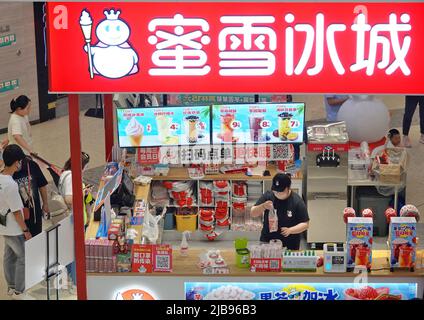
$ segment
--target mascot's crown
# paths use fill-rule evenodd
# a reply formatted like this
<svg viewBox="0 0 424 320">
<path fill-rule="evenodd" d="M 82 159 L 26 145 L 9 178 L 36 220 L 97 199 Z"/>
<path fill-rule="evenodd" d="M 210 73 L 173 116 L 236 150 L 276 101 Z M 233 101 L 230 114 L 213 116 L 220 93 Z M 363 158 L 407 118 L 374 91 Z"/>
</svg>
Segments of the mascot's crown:
<svg viewBox="0 0 424 320">
<path fill-rule="evenodd" d="M 118 20 L 119 18 L 119 16 L 121 12 L 118 9 L 115 13 L 115 10 L 111 9 L 113 10 L 107 11 L 108 10 L 104 11 L 104 13 L 105 15 L 108 20 Z"/>
</svg>

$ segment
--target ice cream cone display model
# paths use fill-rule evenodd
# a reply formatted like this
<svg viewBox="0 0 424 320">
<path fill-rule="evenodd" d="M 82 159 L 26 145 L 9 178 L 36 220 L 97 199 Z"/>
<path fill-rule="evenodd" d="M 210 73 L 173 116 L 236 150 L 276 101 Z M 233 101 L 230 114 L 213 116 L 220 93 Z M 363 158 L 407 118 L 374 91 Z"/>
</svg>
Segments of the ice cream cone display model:
<svg viewBox="0 0 424 320">
<path fill-rule="evenodd" d="M 125 129 L 126 134 L 129 142 L 132 146 L 136 147 L 140 147 L 142 142 L 144 131 L 144 126 L 139 123 L 135 117 L 133 117 L 130 121 Z"/>
</svg>

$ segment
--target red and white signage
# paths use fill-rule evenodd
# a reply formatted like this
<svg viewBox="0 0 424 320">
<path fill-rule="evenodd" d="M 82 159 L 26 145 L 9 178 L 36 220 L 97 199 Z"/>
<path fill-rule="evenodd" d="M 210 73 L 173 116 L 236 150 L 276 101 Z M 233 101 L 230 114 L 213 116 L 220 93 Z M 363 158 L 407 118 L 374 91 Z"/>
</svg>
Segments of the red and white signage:
<svg viewBox="0 0 424 320">
<path fill-rule="evenodd" d="M 424 60 L 421 56 L 424 51 L 424 3 L 371 3 L 358 5 L 357 3 L 209 3 L 151 2 L 89 3 L 85 2 L 65 3 L 49 2 L 48 7 L 48 51 L 50 92 L 120 92 L 193 93 L 207 92 L 236 93 L 379 93 L 424 94 Z"/>
</svg>

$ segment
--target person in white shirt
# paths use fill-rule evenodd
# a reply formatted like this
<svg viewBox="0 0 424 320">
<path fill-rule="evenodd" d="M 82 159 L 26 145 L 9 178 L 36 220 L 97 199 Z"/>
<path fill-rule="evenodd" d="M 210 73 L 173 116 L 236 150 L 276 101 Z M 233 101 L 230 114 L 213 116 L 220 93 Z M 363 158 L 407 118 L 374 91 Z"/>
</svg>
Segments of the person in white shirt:
<svg viewBox="0 0 424 320">
<path fill-rule="evenodd" d="M 64 170 L 61 175 L 59 180 L 58 187 L 59 192 L 63 197 L 65 202 L 71 210 L 72 208 L 72 201 L 73 197 L 72 182 L 71 159 L 66 161 L 64 166 Z M 67 270 L 69 278 L 68 285 L 70 293 L 74 293 L 76 286 L 76 267 L 74 261 L 67 266 Z M 83 185 L 84 198 L 85 198 L 83 209 L 84 224 L 87 228 L 88 218 L 86 204 L 90 202 L 92 198 L 91 194 L 87 188 Z M 90 158 L 88 154 L 82 151 L 81 158 L 81 166 L 83 171 L 87 169 Z"/>
<path fill-rule="evenodd" d="M 5 167 L 0 176 L 0 233 L 4 238 L 5 243 L 3 264 L 4 264 L 4 273 L 8 287 L 8 295 L 17 300 L 25 300 L 34 299 L 25 293 L 25 241 L 31 239 L 31 234 L 25 223 L 24 218 L 22 213 L 23 205 L 19 192 L 17 183 L 11 178 L 15 172 L 19 171 L 22 165 L 22 160 L 26 157 L 23 151 L 18 145 L 13 144 L 8 146 L 4 149 L 3 156 Z"/>
<path fill-rule="evenodd" d="M 28 117 L 31 111 L 31 101 L 26 95 L 22 95 L 10 101 L 11 114 L 8 125 L 8 139 L 11 144 L 17 144 L 28 154 L 33 153 L 33 143 L 32 138 L 31 129 Z"/>
<path fill-rule="evenodd" d="M 388 131 L 386 146 L 388 148 L 401 147 L 401 138 L 399 130 L 395 129 L 392 129 Z"/>
</svg>

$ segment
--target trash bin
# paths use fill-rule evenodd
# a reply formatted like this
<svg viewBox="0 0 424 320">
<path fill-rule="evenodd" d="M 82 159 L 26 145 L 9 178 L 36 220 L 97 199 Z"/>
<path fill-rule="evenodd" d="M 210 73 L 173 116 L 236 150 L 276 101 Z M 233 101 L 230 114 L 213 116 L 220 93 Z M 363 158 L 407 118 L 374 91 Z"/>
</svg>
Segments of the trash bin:
<svg viewBox="0 0 424 320">
<path fill-rule="evenodd" d="M 174 212 L 170 211 L 165 214 L 164 223 L 164 230 L 174 230 L 175 228 L 175 219 Z"/>
<path fill-rule="evenodd" d="M 366 208 L 370 208 L 374 212 L 373 227 L 373 235 L 380 237 L 386 237 L 388 234 L 388 226 L 385 215 L 385 211 L 390 205 L 391 197 L 385 197 L 379 194 L 378 193 L 375 188 L 368 188 L 365 190 L 360 190 L 363 192 L 357 192 L 357 208 L 357 213 L 360 214 L 362 210 Z"/>
</svg>

